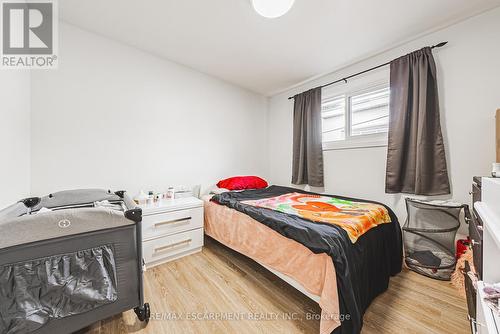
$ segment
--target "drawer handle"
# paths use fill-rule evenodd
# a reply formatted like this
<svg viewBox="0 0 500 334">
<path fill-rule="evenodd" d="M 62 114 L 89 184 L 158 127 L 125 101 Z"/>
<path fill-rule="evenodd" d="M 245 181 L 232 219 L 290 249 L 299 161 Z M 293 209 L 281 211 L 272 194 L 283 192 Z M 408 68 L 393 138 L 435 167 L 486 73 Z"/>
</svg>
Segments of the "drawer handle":
<svg viewBox="0 0 500 334">
<path fill-rule="evenodd" d="M 192 239 L 187 239 L 182 241 L 174 243 L 173 243 L 169 245 L 164 246 L 155 248 L 154 251 L 156 253 L 164 251 L 175 247 L 178 246 L 191 243 Z"/>
<path fill-rule="evenodd" d="M 192 219 L 192 217 L 185 217 L 187 218 L 182 218 L 168 221 L 157 223 L 154 224 L 154 227 L 157 228 L 162 226 L 176 223 L 184 221 L 188 221 Z"/>
<path fill-rule="evenodd" d="M 481 245 L 481 242 L 475 241 L 477 240 L 472 239 L 471 242 L 473 246 L 477 245 Z"/>
<path fill-rule="evenodd" d="M 476 321 L 478 320 L 474 318 L 469 315 L 467 315 L 468 320 L 473 323 L 480 326 L 485 327 L 486 327 L 485 325 L 478 321 Z"/>
</svg>

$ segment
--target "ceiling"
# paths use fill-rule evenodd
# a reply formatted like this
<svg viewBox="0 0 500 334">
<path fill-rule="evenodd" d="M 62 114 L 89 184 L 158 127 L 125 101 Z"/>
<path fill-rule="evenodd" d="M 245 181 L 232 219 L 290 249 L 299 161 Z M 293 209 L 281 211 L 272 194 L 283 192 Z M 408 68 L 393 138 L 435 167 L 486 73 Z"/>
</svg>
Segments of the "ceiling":
<svg viewBox="0 0 500 334">
<path fill-rule="evenodd" d="M 404 41 L 439 26 L 468 17 L 480 12 L 500 5 L 500 0 L 298 0 L 288 14 L 276 19 L 266 19 L 255 13 L 249 0 L 149 0 L 145 1 L 129 0 L 65 0 L 59 2 L 61 16 L 64 21 L 93 32 L 100 34 L 251 90 L 266 95 L 271 95 L 314 76 L 328 72 Z"/>
</svg>

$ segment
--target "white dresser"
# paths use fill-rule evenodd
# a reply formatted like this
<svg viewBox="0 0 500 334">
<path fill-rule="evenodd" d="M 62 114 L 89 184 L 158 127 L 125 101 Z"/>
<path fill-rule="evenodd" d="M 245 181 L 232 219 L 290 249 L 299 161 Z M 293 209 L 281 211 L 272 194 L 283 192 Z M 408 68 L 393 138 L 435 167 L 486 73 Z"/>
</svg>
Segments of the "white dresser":
<svg viewBox="0 0 500 334">
<path fill-rule="evenodd" d="M 496 334 L 500 333 L 500 317 L 490 309 L 483 300 L 484 293 L 483 292 L 484 282 L 489 283 L 496 283 L 500 282 L 500 178 L 483 178 L 481 192 L 482 198 L 480 202 L 476 202 L 474 206 L 484 225 L 483 232 L 483 281 L 478 282 L 477 303 L 477 321 L 476 325 L 477 333 L 481 333 Z"/>
<path fill-rule="evenodd" d="M 201 251 L 203 244 L 203 223 L 204 219 L 203 210 L 203 202 L 197 198 L 191 197 L 172 200 L 164 200 L 154 204 L 141 206 L 143 213 L 142 227 L 143 249 L 143 255 L 145 262 L 146 268 L 150 268 L 156 265 L 180 258 L 181 257 Z"/>
</svg>

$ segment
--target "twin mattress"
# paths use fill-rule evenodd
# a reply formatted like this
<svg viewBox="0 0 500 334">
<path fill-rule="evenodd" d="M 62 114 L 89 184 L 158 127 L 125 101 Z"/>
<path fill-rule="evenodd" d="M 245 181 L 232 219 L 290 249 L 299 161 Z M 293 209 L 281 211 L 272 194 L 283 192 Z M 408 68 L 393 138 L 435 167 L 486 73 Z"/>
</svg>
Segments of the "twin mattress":
<svg viewBox="0 0 500 334">
<path fill-rule="evenodd" d="M 272 186 L 265 189 L 223 193 L 213 196 L 210 203 L 206 203 L 206 208 L 216 205 L 237 213 L 240 220 L 219 219 L 206 210 L 206 233 L 227 245 L 259 262 L 283 273 L 302 284 L 307 290 L 320 297 L 320 306 L 322 310 L 320 329 L 322 334 L 331 332 L 340 333 L 357 333 L 361 331 L 363 314 L 374 298 L 388 288 L 389 278 L 401 271 L 402 263 L 401 228 L 395 215 L 385 204 L 338 196 L 322 195 L 285 187 Z M 316 219 L 319 214 L 333 218 L 331 206 L 322 211 L 322 203 L 308 204 L 309 199 L 300 204 L 290 202 L 290 197 L 299 194 L 312 198 L 327 197 L 331 199 L 314 202 L 332 202 L 343 203 L 334 210 L 340 214 L 347 209 L 349 216 L 378 218 L 364 225 L 365 219 L 352 219 L 352 224 L 358 231 L 354 240 L 350 229 L 345 227 L 346 219 L 338 221 Z M 293 265 L 293 259 L 288 260 L 290 256 L 305 259 L 303 270 Z M 304 204 L 313 208 L 308 212 L 299 212 Z M 325 259 L 333 264 L 329 266 L 329 276 L 325 272 L 326 264 Z M 314 274 L 308 277 L 302 272 L 309 270 Z M 222 215 L 230 216 L 230 213 L 219 210 Z M 254 251 L 259 247 L 265 251 Z M 270 242 L 266 247 L 263 242 Z M 286 205 L 280 207 L 277 203 Z"/>
</svg>

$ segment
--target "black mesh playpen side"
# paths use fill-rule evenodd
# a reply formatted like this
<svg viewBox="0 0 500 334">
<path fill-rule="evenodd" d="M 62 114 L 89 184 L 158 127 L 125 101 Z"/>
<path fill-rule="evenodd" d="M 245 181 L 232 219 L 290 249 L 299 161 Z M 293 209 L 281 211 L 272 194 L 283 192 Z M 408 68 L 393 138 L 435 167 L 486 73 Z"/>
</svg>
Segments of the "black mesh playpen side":
<svg viewBox="0 0 500 334">
<path fill-rule="evenodd" d="M 92 209 L 81 192 L 70 192 L 64 199 L 63 204 L 67 204 L 72 194 L 83 202 L 59 206 L 58 197 L 66 194 L 56 193 L 44 198 L 13 206 L 11 210 L 0 212 L 1 230 L 12 244 L 2 241 L 0 249 L 0 333 L 34 333 L 38 334 L 61 333 L 71 333 L 98 321 L 115 315 L 133 308 L 140 321 L 148 321 L 150 315 L 149 306 L 144 300 L 142 269 L 142 259 L 141 210 L 123 192 L 111 193 L 92 193 L 87 196 L 99 200 L 105 199 L 111 202 L 122 202 L 125 206 L 122 212 L 100 209 Z M 25 214 L 40 204 L 49 199 L 53 197 L 57 207 L 52 207 L 53 211 L 42 216 Z M 21 227 L 35 232 L 18 234 Z M 67 233 L 69 227 L 78 229 L 78 233 Z M 27 282 L 17 289 L 11 288 L 21 282 Z M 59 224 L 64 221 L 72 223 L 67 227 Z M 22 242 L 24 234 L 30 242 Z M 17 232 L 19 240 L 14 239 Z"/>
<path fill-rule="evenodd" d="M 403 229 L 405 253 L 405 263 L 412 270 L 429 277 L 442 280 L 449 280 L 456 264 L 455 253 L 455 239 L 456 233 L 460 225 L 460 216 L 463 209 L 467 210 L 467 205 L 456 204 L 444 204 L 426 203 L 415 199 L 407 198 L 406 205 L 408 216 Z"/>
</svg>

